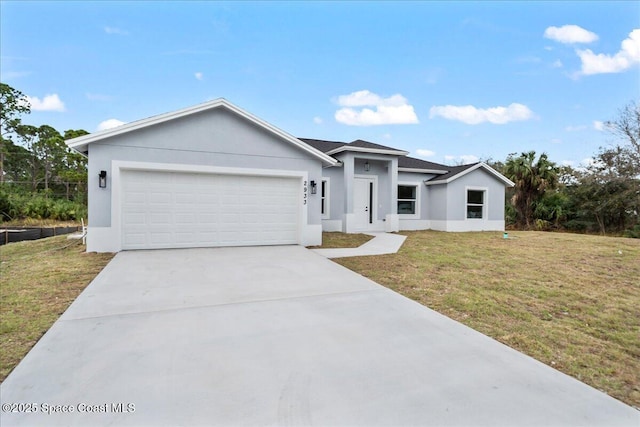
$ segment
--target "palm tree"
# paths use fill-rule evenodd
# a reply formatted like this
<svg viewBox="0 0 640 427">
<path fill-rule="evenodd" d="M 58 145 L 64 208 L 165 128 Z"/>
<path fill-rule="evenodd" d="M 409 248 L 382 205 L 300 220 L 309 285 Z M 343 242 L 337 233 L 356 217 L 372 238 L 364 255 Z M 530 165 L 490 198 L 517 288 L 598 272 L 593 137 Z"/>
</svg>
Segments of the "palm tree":
<svg viewBox="0 0 640 427">
<path fill-rule="evenodd" d="M 513 154 L 508 156 L 503 172 L 510 179 L 515 183 L 514 195 L 512 201 L 517 213 L 517 223 L 520 228 L 530 229 L 534 221 L 535 204 L 540 200 L 547 190 L 555 188 L 558 182 L 558 168 L 554 162 L 549 161 L 546 153 L 541 154 L 537 160 L 535 151 L 528 151 L 515 158 Z"/>
</svg>

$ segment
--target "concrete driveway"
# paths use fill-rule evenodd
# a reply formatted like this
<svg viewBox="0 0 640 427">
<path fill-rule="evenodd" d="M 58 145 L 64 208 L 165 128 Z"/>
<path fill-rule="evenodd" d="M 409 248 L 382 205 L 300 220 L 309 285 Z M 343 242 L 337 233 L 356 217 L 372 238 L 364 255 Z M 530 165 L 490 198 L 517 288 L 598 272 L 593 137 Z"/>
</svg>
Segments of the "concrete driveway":
<svg viewBox="0 0 640 427">
<path fill-rule="evenodd" d="M 639 425 L 638 411 L 458 323 L 405 298 L 300 246 L 169 250 L 120 252 L 40 341 L 0 387 L 3 411 L 0 425 L 174 426 L 179 425 L 432 425 L 543 426 L 562 425 Z"/>
</svg>

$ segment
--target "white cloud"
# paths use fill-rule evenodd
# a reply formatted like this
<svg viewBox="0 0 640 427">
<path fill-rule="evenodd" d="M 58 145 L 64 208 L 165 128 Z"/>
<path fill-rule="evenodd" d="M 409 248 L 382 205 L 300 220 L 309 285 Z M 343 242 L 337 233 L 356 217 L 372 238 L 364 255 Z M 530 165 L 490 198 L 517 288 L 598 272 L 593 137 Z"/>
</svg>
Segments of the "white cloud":
<svg viewBox="0 0 640 427">
<path fill-rule="evenodd" d="M 562 160 L 561 163 L 564 166 L 568 166 L 572 167 L 575 163 L 574 161 L 570 160 Z"/>
<path fill-rule="evenodd" d="M 566 44 L 583 43 L 589 43 L 598 40 L 598 35 L 582 28 L 576 25 L 565 25 L 561 27 L 552 26 L 547 28 L 544 33 L 544 37 L 550 39 Z"/>
<path fill-rule="evenodd" d="M 98 125 L 97 130 L 100 131 L 114 128 L 122 125 L 127 123 L 116 119 L 109 119 L 102 122 Z"/>
<path fill-rule="evenodd" d="M 604 123 L 601 121 L 594 121 L 593 123 L 593 127 L 595 130 L 602 131 L 604 130 Z"/>
<path fill-rule="evenodd" d="M 389 139 L 393 138 L 391 137 L 393 136 L 389 133 L 386 133 L 382 135 L 383 138 L 388 140 Z"/>
<path fill-rule="evenodd" d="M 48 111 L 65 112 L 65 106 L 63 102 L 62 102 L 57 94 L 44 95 L 46 96 L 42 100 L 37 97 L 25 96 L 28 102 L 32 111 Z"/>
<path fill-rule="evenodd" d="M 580 58 L 582 63 L 581 74 L 585 75 L 589 75 L 607 73 L 618 73 L 626 70 L 635 64 L 640 62 L 640 29 L 635 29 L 630 33 L 628 38 L 622 41 L 620 50 L 615 55 L 601 54 L 595 54 L 589 49 L 575 51 Z"/>
<path fill-rule="evenodd" d="M 195 72 L 194 75 L 196 79 L 202 81 L 204 76 L 202 72 Z"/>
<path fill-rule="evenodd" d="M 554 68 L 561 68 L 563 67 L 563 63 L 559 60 L 557 60 L 551 65 L 553 69 Z"/>
<path fill-rule="evenodd" d="M 129 35 L 129 32 L 126 30 L 120 28 L 114 27 L 106 26 L 105 25 L 104 30 L 107 34 L 127 35 Z"/>
<path fill-rule="evenodd" d="M 432 157 L 436 154 L 434 151 L 426 149 L 417 149 L 416 152 L 417 155 L 421 157 Z"/>
<path fill-rule="evenodd" d="M 561 144 L 562 142 L 562 140 L 558 138 L 552 138 L 550 141 L 551 143 L 556 144 Z"/>
<path fill-rule="evenodd" d="M 575 132 L 584 130 L 588 127 L 584 125 L 578 125 L 576 126 L 567 126 L 565 127 L 565 131 L 570 132 Z"/>
<path fill-rule="evenodd" d="M 476 163 L 480 160 L 479 159 L 477 156 L 473 155 L 461 155 L 460 158 L 464 164 L 475 163 Z"/>
<path fill-rule="evenodd" d="M 316 124 L 321 124 L 323 123 L 323 119 L 320 117 L 317 116 L 313 118 L 313 122 Z"/>
<path fill-rule="evenodd" d="M 347 125 L 358 126 L 385 125 L 386 124 L 413 124 L 419 122 L 412 105 L 409 105 L 406 98 L 399 94 L 384 98 L 367 90 L 362 90 L 346 95 L 342 95 L 337 98 L 337 102 L 342 108 L 336 111 L 335 116 L 336 121 Z M 364 108 L 358 109 L 352 107 L 374 107 L 374 109 L 370 108 Z"/>
<path fill-rule="evenodd" d="M 455 106 L 451 105 L 430 107 L 430 119 L 439 116 L 449 120 L 456 120 L 468 124 L 477 124 L 485 122 L 489 122 L 495 124 L 504 124 L 514 121 L 520 121 L 532 119 L 534 116 L 533 112 L 525 105 L 517 103 L 513 103 L 506 107 L 500 106 L 486 109 L 478 108 L 472 105 L 462 106 Z"/>
</svg>

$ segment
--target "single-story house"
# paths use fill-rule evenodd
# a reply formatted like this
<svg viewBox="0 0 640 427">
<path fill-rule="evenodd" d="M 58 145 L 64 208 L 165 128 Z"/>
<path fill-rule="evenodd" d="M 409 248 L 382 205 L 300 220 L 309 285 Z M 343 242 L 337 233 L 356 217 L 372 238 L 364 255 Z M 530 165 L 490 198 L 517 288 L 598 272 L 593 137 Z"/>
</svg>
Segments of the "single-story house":
<svg viewBox="0 0 640 427">
<path fill-rule="evenodd" d="M 88 156 L 88 188 L 89 220 L 86 250 L 104 252 L 138 249 L 297 244 L 316 245 L 322 242 L 322 231 L 365 232 L 433 229 L 447 231 L 504 230 L 505 187 L 514 184 L 484 163 L 455 166 L 446 166 L 410 157 L 406 151 L 359 140 L 350 143 L 296 138 L 222 98 L 191 107 L 125 124 L 118 127 L 68 140 L 68 146 Z"/>
</svg>

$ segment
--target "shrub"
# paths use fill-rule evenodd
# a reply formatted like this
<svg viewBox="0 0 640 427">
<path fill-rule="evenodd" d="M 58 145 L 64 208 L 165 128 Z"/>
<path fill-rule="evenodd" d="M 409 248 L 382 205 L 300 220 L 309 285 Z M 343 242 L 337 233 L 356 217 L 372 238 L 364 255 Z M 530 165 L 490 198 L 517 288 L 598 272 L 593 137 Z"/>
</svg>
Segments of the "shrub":
<svg viewBox="0 0 640 427">
<path fill-rule="evenodd" d="M 11 191 L 11 192 L 2 189 L 0 192 L 0 221 L 32 219 L 50 219 L 63 221 L 72 220 L 80 221 L 80 218 L 87 218 L 87 207 L 83 204 L 79 202 L 52 198 L 42 193 L 23 193 Z"/>
<path fill-rule="evenodd" d="M 631 229 L 626 230 L 624 234 L 625 237 L 636 238 L 640 238 L 640 224 L 637 224 Z"/>
</svg>

